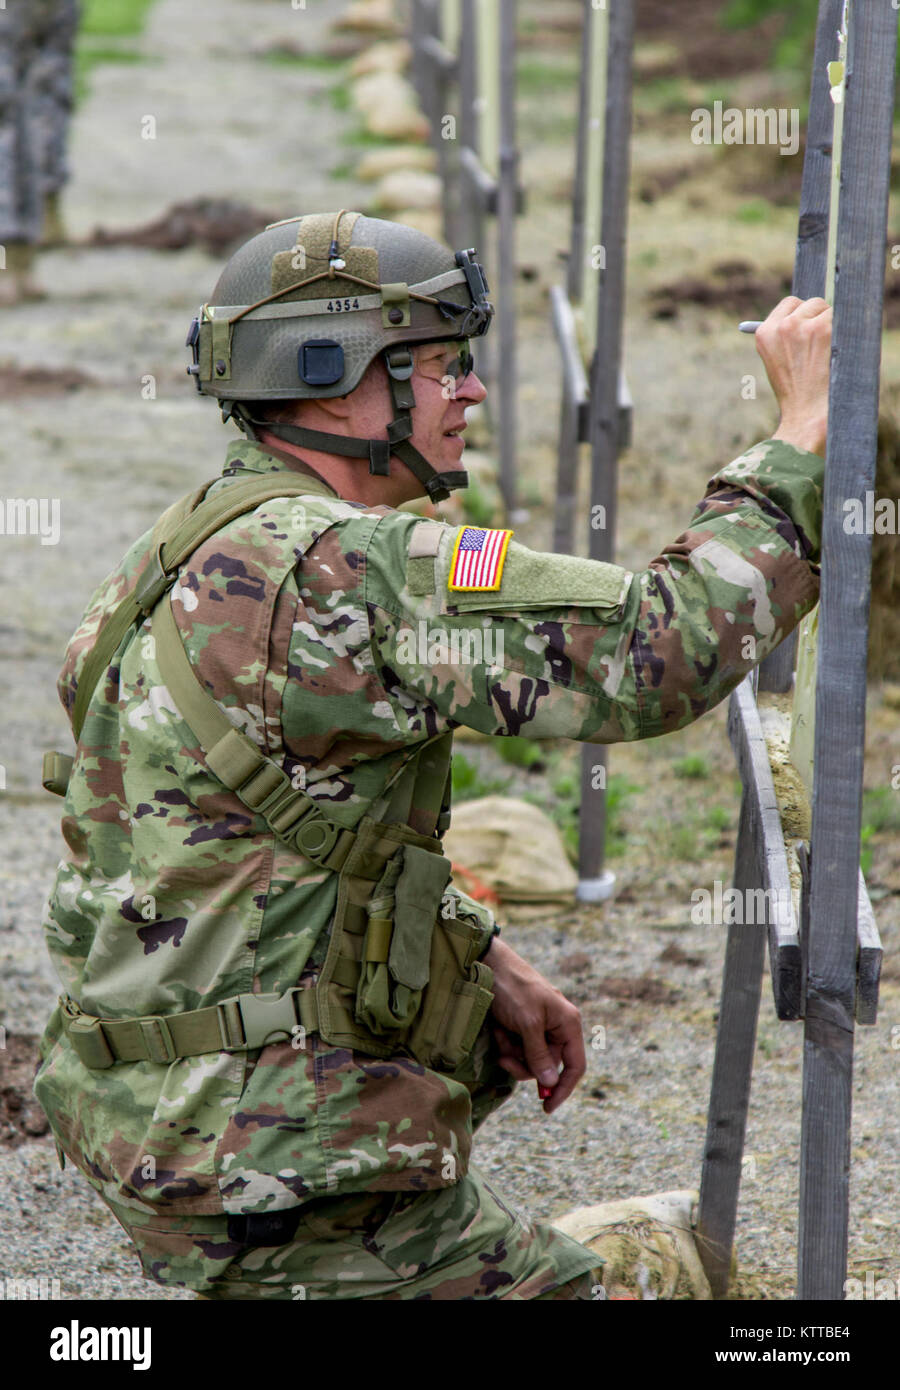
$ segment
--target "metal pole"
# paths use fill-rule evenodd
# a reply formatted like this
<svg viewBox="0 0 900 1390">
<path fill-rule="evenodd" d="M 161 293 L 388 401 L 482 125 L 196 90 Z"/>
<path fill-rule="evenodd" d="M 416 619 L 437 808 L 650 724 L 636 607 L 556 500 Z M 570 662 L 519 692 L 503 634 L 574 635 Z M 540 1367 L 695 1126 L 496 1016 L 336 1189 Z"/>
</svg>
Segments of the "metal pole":
<svg viewBox="0 0 900 1390">
<path fill-rule="evenodd" d="M 792 290 L 793 295 L 804 299 L 824 296 L 826 284 L 826 267 L 831 179 L 831 139 L 833 112 L 826 66 L 833 56 L 835 38 L 841 19 L 844 0 L 823 0 L 819 7 L 801 192 L 799 222 Z M 797 628 L 760 664 L 759 690 L 783 693 L 791 689 L 797 643 Z"/>
<path fill-rule="evenodd" d="M 601 282 L 603 253 L 609 251 L 604 238 L 604 213 L 606 193 L 603 171 L 609 148 L 606 127 L 612 108 L 609 99 L 609 84 L 612 79 L 619 88 L 616 71 L 610 61 L 612 15 L 606 8 L 593 11 L 587 36 L 591 49 L 589 72 L 586 164 L 588 172 L 586 181 L 582 241 L 579 252 L 583 310 L 583 327 L 586 360 L 590 358 L 597 344 L 598 314 L 598 299 Z M 614 12 L 620 8 L 617 0 L 613 13 L 618 23 L 621 17 Z"/>
<path fill-rule="evenodd" d="M 852 5 L 847 73 L 842 197 L 837 237 L 838 252 L 825 487 L 816 712 L 810 901 L 809 968 L 804 1039 L 803 1110 L 801 1138 L 798 1299 L 842 1300 L 848 1249 L 851 1097 L 856 975 L 859 852 L 866 695 L 866 667 L 871 579 L 871 535 L 845 533 L 843 502 L 875 490 L 884 275 L 897 38 L 897 11 L 888 5 Z"/>
<path fill-rule="evenodd" d="M 634 0 L 617 0 L 609 16 L 602 206 L 602 244 L 605 249 L 605 265 L 598 270 L 596 345 L 591 366 L 590 401 L 590 435 L 592 463 L 589 553 L 592 559 L 609 561 L 613 559 L 616 515 L 617 459 L 620 445 L 619 386 L 625 294 L 626 231 L 629 188 Z M 606 821 L 605 795 L 599 799 L 592 794 L 605 785 L 606 749 L 595 745 L 585 745 L 582 752 L 582 789 L 578 895 L 581 900 L 597 901 L 609 896 L 615 876 L 603 869 Z M 602 780 L 598 774 L 598 765 L 605 769 Z"/>
<path fill-rule="evenodd" d="M 500 486 L 508 519 L 514 523 L 516 519 L 517 385 L 516 338 L 516 283 L 515 264 L 518 171 L 515 106 L 516 84 L 516 23 L 515 0 L 499 0 L 499 125 L 497 233 L 499 373 L 499 418 Z"/>
<path fill-rule="evenodd" d="M 593 54 L 592 30 L 594 11 L 589 0 L 584 0 L 584 22 L 579 87 L 579 100 L 570 246 L 566 278 L 565 305 L 555 300 L 554 307 L 562 355 L 563 377 L 561 395 L 553 547 L 556 552 L 571 553 L 574 546 L 574 524 L 578 468 L 581 437 L 579 413 L 580 394 L 577 387 L 584 372 L 575 368 L 582 366 L 573 306 L 582 304 L 585 269 L 584 246 L 585 200 L 591 65 Z M 582 397 L 587 402 L 586 389 Z"/>
</svg>

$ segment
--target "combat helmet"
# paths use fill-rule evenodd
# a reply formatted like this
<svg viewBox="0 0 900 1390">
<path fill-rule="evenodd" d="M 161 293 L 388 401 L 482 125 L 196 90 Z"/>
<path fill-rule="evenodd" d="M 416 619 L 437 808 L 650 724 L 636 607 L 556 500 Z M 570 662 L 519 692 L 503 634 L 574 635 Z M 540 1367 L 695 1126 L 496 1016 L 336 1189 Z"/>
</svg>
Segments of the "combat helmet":
<svg viewBox="0 0 900 1390">
<path fill-rule="evenodd" d="M 485 275 L 473 248 L 455 252 L 412 227 L 343 210 L 296 217 L 272 224 L 240 248 L 227 263 L 211 297 L 193 321 L 187 342 L 193 353 L 192 373 L 200 392 L 219 399 L 225 421 L 231 417 L 251 439 L 259 427 L 300 446 L 369 460 L 371 474 L 387 476 L 392 452 L 409 467 L 431 499 L 437 502 L 468 482 L 465 472 L 440 473 L 409 441 L 414 406 L 412 345 L 445 340 L 459 341 L 459 374 L 466 375 L 473 366 L 468 339 L 486 334 L 494 312 Z M 253 404 L 342 396 L 356 388 L 370 364 L 380 354 L 387 370 L 395 414 L 383 439 L 359 439 L 258 419 Z"/>
</svg>

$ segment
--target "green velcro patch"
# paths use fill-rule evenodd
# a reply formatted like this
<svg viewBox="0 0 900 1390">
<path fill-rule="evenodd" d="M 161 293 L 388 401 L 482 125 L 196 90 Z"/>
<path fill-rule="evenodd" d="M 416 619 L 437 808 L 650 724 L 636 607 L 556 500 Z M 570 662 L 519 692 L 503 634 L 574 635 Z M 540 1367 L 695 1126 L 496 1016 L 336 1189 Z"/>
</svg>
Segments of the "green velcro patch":
<svg viewBox="0 0 900 1390">
<path fill-rule="evenodd" d="M 435 567 L 434 559 L 425 557 L 410 557 L 407 562 L 406 579 L 408 590 L 411 596 L 428 596 L 436 593 Z"/>
<path fill-rule="evenodd" d="M 330 214 L 311 214 L 301 219 L 298 225 L 297 242 L 293 249 L 274 254 L 271 269 L 271 292 L 275 293 L 329 269 L 328 253 L 334 228 L 334 217 Z M 358 214 L 350 212 L 340 218 L 338 238 L 341 258 L 348 273 L 378 285 L 378 254 L 375 248 L 349 245 Z M 283 302 L 342 298 L 369 292 L 354 281 L 343 278 L 338 271 L 333 279 L 323 280 L 282 296 Z"/>
<path fill-rule="evenodd" d="M 604 618 L 614 620 L 622 612 L 633 575 L 623 567 L 580 557 L 533 551 L 512 540 L 508 548 L 499 590 L 464 592 L 454 591 L 445 594 L 445 604 L 461 611 L 525 611 L 543 608 L 588 607 L 598 610 Z"/>
<path fill-rule="evenodd" d="M 427 520 L 417 524 L 413 530 L 409 546 L 406 575 L 407 588 L 411 596 L 428 596 L 436 593 L 435 561 L 440 549 L 441 541 L 448 528 L 441 523 Z"/>
</svg>

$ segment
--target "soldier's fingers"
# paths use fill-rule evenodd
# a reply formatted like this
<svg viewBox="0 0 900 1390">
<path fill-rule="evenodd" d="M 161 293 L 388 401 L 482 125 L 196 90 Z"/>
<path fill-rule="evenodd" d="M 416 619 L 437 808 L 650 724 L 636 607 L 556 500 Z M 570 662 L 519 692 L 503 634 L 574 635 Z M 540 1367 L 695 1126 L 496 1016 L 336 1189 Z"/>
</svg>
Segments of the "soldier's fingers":
<svg viewBox="0 0 900 1390">
<path fill-rule="evenodd" d="M 813 318 L 829 314 L 833 311 L 826 300 L 818 297 L 802 300 L 795 296 L 789 296 L 779 302 L 757 331 L 756 338 L 765 342 L 774 327 L 789 318 L 796 320 Z"/>
<path fill-rule="evenodd" d="M 526 1080 L 531 1079 L 531 1073 L 524 1060 L 524 1053 L 520 1042 L 501 1025 L 495 1023 L 493 1031 L 498 1050 L 497 1062 L 515 1078 L 519 1080 Z"/>
<path fill-rule="evenodd" d="M 495 1022 L 493 1027 L 494 1037 L 499 1047 L 506 1053 L 524 1061 L 524 1053 L 520 1037 L 509 1030 L 502 1024 Z"/>
<path fill-rule="evenodd" d="M 545 1031 L 545 1018 L 535 1018 L 522 1023 L 522 1036 L 525 1055 L 531 1073 L 542 1085 L 555 1086 L 558 1078 L 558 1066 L 549 1047 Z"/>
<path fill-rule="evenodd" d="M 552 1095 L 545 1103 L 545 1113 L 549 1114 L 560 1107 L 572 1093 L 586 1070 L 586 1055 L 580 1017 L 576 1012 L 573 1020 L 567 1020 L 556 1030 L 563 1068 Z"/>
<path fill-rule="evenodd" d="M 800 302 L 800 303 L 793 312 L 795 317 L 813 317 L 823 314 L 832 312 L 832 308 L 824 298 L 814 297 Z"/>
<path fill-rule="evenodd" d="M 766 326 L 770 326 L 785 318 L 800 306 L 804 301 L 796 296 L 786 296 L 772 310 L 758 332 L 763 330 Z"/>
<path fill-rule="evenodd" d="M 584 1074 L 585 1069 L 584 1065 L 566 1063 L 551 1096 L 544 1103 L 545 1113 L 551 1114 L 565 1102 L 573 1092 Z"/>
<path fill-rule="evenodd" d="M 499 1065 L 517 1080 L 527 1081 L 532 1079 L 532 1073 L 528 1065 L 510 1054 L 501 1053 L 497 1059 Z"/>
</svg>

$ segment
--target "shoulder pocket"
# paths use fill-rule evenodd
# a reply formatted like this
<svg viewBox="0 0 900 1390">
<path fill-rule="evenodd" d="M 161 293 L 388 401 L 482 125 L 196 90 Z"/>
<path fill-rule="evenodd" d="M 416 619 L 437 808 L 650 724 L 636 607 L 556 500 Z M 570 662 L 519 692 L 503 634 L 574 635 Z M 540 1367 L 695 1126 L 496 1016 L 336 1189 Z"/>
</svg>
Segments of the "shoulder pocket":
<svg viewBox="0 0 900 1390">
<path fill-rule="evenodd" d="M 605 620 L 614 621 L 622 615 L 633 574 L 622 567 L 575 556 L 533 551 L 512 541 L 509 546 L 499 588 L 495 590 L 473 591 L 455 591 L 448 588 L 449 567 L 443 572 L 441 590 L 444 606 L 461 612 L 480 611 L 501 613 L 530 611 L 548 608 L 592 608 Z"/>
</svg>

